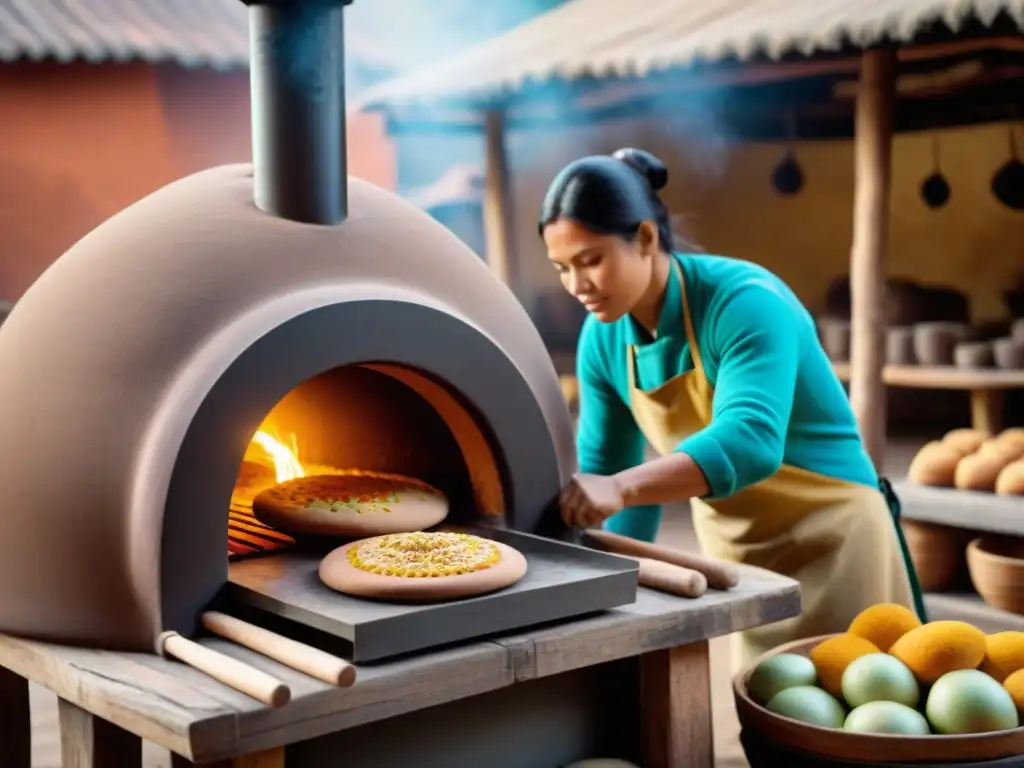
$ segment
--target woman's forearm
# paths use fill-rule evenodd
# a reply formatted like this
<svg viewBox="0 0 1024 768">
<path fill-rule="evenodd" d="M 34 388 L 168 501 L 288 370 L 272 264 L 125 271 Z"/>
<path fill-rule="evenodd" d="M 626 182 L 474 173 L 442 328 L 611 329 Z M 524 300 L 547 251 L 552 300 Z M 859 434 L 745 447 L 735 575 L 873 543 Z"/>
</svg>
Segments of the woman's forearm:
<svg viewBox="0 0 1024 768">
<path fill-rule="evenodd" d="M 704 496 L 709 493 L 709 485 L 699 466 L 686 453 L 676 452 L 644 463 L 618 473 L 613 477 L 621 491 L 626 506 L 630 507 L 677 502 Z"/>
</svg>

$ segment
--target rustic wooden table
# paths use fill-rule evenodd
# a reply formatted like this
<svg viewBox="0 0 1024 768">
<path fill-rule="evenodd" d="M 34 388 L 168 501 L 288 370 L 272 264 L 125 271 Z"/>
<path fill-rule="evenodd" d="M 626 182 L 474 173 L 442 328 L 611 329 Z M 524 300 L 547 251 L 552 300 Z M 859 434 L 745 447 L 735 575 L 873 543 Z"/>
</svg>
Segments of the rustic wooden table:
<svg viewBox="0 0 1024 768">
<path fill-rule="evenodd" d="M 743 568 L 741 585 L 728 592 L 711 591 L 694 601 L 642 589 L 635 604 L 588 618 L 359 668 L 359 679 L 351 689 L 333 688 L 228 642 L 203 638 L 202 643 L 272 673 L 292 687 L 292 703 L 275 711 L 224 687 L 190 667 L 149 654 L 85 650 L 0 636 L 0 750 L 5 768 L 30 768 L 28 681 L 33 681 L 58 695 L 63 768 L 139 768 L 143 738 L 172 751 L 175 768 L 193 765 L 239 768 L 284 768 L 306 768 L 336 767 L 342 755 L 346 766 L 405 765 L 453 768 L 545 768 L 588 756 L 616 756 L 641 761 L 646 768 L 710 768 L 713 764 L 708 638 L 789 618 L 799 613 L 799 588 L 795 581 L 758 569 Z"/>
</svg>

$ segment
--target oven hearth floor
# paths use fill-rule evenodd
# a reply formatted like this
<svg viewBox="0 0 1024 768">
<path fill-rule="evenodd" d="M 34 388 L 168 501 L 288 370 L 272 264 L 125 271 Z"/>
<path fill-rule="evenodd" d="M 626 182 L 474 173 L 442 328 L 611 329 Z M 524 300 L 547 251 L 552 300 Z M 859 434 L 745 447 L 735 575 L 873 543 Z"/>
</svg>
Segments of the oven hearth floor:
<svg viewBox="0 0 1024 768">
<path fill-rule="evenodd" d="M 356 598 L 333 591 L 320 582 L 317 571 L 324 554 L 308 544 L 231 563 L 229 567 L 229 584 L 222 597 L 228 611 L 243 606 L 350 642 L 353 662 L 373 661 L 606 610 L 631 603 L 636 599 L 638 578 L 636 561 L 571 544 L 509 530 L 470 528 L 465 530 L 498 540 L 519 550 L 527 558 L 528 570 L 523 580 L 503 590 L 466 599 L 425 604 L 404 604 Z"/>
</svg>

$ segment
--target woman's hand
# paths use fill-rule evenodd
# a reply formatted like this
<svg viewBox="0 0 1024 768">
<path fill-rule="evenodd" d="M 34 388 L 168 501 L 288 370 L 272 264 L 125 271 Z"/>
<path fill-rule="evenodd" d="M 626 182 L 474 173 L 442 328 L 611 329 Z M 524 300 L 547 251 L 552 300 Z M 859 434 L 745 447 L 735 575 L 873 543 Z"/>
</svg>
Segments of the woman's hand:
<svg viewBox="0 0 1024 768">
<path fill-rule="evenodd" d="M 622 489 L 614 477 L 590 474 L 576 474 L 561 492 L 559 499 L 563 520 L 568 526 L 584 528 L 598 525 L 609 517 L 621 511 L 625 507 Z"/>
</svg>

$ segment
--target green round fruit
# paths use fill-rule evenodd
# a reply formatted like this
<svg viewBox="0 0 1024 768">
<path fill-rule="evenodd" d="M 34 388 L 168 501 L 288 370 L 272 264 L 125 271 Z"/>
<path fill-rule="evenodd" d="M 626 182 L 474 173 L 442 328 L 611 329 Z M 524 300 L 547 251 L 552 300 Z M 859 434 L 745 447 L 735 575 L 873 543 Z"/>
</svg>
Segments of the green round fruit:
<svg viewBox="0 0 1024 768">
<path fill-rule="evenodd" d="M 861 733 L 872 734 L 929 735 L 931 731 L 928 723 L 923 715 L 913 708 L 893 701 L 875 700 L 859 706 L 851 711 L 844 722 L 844 730 Z"/>
<path fill-rule="evenodd" d="M 977 670 L 957 670 L 944 675 L 935 682 L 928 695 L 926 706 L 926 715 L 933 728 L 939 733 L 948 735 L 992 732 L 1016 728 L 1019 724 L 1019 716 L 1015 704 L 1005 688 L 988 675 Z"/>
<path fill-rule="evenodd" d="M 796 686 L 779 691 L 767 704 L 767 709 L 773 713 L 819 727 L 838 729 L 842 728 L 845 720 L 845 713 L 841 704 L 833 697 L 822 689 L 812 686 Z"/>
<path fill-rule="evenodd" d="M 782 653 L 768 659 L 757 666 L 748 679 L 747 690 L 752 699 L 762 705 L 768 702 L 780 691 L 797 686 L 813 686 L 817 678 L 816 668 L 809 658 L 795 654 Z"/>
<path fill-rule="evenodd" d="M 870 702 L 883 701 L 895 702 L 913 708 L 918 705 L 920 698 L 920 688 L 911 670 L 898 659 L 888 654 L 874 653 L 857 658 L 846 667 L 841 680 L 841 691 L 846 702 L 850 707 L 857 708 Z"/>
</svg>

